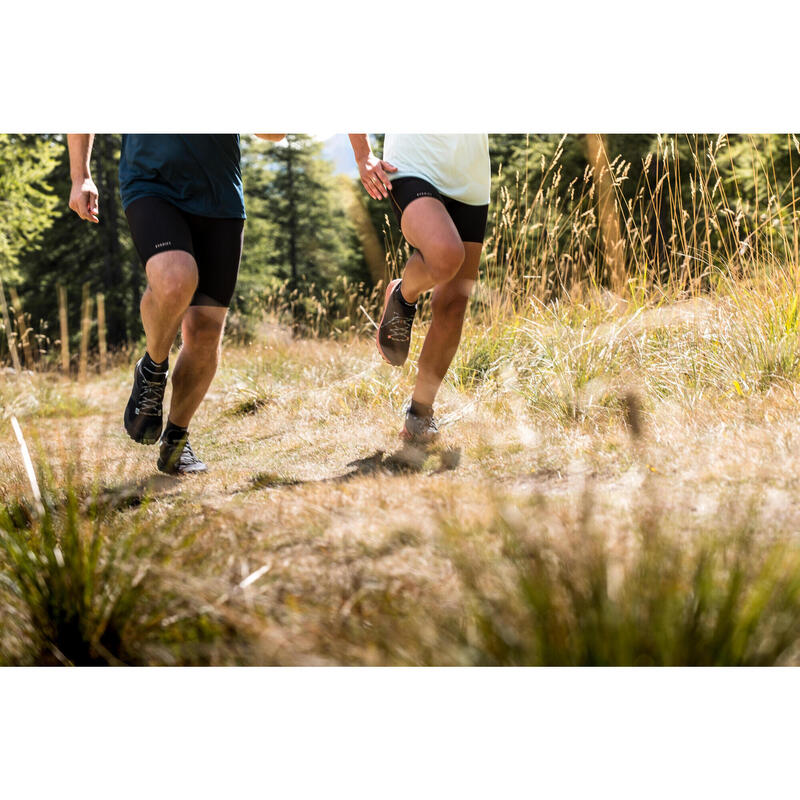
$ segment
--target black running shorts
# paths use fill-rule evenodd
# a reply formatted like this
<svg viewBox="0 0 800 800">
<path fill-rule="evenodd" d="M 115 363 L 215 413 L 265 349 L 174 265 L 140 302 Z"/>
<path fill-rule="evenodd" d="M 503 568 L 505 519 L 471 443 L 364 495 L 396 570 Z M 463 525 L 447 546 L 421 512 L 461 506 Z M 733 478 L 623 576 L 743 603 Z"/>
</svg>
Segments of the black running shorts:
<svg viewBox="0 0 800 800">
<path fill-rule="evenodd" d="M 126 213 L 134 244 L 144 265 L 156 254 L 172 250 L 181 250 L 193 255 L 198 271 L 198 286 L 190 305 L 228 307 L 235 289 L 242 250 L 244 220 L 233 218 L 215 218 L 194 215 L 183 211 L 162 198 L 147 196 L 134 201 L 126 208 Z"/>
<path fill-rule="evenodd" d="M 416 177 L 404 177 L 391 180 L 392 188 L 390 196 L 399 223 L 406 207 L 414 200 L 421 197 L 432 197 L 442 202 L 454 223 L 462 241 L 483 243 L 488 219 L 488 205 L 476 206 L 467 204 L 443 195 L 429 181 Z"/>
</svg>

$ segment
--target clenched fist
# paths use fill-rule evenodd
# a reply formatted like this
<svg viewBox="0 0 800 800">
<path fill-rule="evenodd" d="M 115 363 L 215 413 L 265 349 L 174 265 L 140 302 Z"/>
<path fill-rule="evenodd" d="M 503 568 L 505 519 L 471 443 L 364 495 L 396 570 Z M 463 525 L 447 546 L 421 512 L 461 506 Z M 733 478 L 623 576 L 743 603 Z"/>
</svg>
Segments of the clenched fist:
<svg viewBox="0 0 800 800">
<path fill-rule="evenodd" d="M 69 208 L 75 212 L 81 218 L 95 223 L 99 223 L 98 198 L 98 191 L 96 185 L 90 177 L 85 179 L 73 182 L 69 202 Z"/>
</svg>

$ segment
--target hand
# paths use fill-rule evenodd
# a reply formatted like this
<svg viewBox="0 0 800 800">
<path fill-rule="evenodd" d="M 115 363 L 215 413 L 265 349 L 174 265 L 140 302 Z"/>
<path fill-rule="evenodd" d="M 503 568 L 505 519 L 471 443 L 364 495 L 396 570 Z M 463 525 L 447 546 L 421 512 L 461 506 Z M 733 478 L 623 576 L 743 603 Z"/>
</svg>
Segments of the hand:
<svg viewBox="0 0 800 800">
<path fill-rule="evenodd" d="M 98 210 L 98 191 L 96 186 L 91 178 L 86 178 L 82 180 L 77 180 L 73 182 L 72 188 L 69 201 L 69 208 L 75 212 L 81 218 L 95 223 L 99 223 Z"/>
<path fill-rule="evenodd" d="M 388 197 L 388 192 L 392 187 L 390 179 L 386 172 L 396 172 L 397 168 L 386 161 L 377 158 L 371 151 L 364 160 L 357 161 L 361 181 L 369 195 L 374 199 L 378 200 Z"/>
</svg>

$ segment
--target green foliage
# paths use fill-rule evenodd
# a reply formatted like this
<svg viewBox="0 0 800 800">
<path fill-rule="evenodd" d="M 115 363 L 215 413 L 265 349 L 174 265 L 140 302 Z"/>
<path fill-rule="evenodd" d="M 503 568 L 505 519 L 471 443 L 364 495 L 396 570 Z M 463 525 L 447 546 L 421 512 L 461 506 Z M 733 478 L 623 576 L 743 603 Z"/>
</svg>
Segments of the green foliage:
<svg viewBox="0 0 800 800">
<path fill-rule="evenodd" d="M 388 252 L 395 250 L 399 245 L 402 239 L 402 233 L 390 200 L 375 201 L 367 195 L 360 180 L 356 177 L 355 181 L 357 190 L 365 199 L 366 207 L 371 220 L 384 248 Z M 372 134 L 371 139 L 372 150 L 375 154 L 382 158 L 385 134 Z"/>
<path fill-rule="evenodd" d="M 20 256 L 20 293 L 23 306 L 30 315 L 35 329 L 49 335 L 51 339 L 57 338 L 58 324 L 57 284 L 62 283 L 67 287 L 70 332 L 76 346 L 80 328 L 80 299 L 84 282 L 88 282 L 92 293 L 105 293 L 108 344 L 114 346 L 138 339 L 141 334 L 138 305 L 145 283 L 144 271 L 133 246 L 119 197 L 118 164 L 121 139 L 120 134 L 98 134 L 95 139 L 91 168 L 99 193 L 100 223 L 92 224 L 80 219 L 68 207 L 70 186 L 69 163 L 65 137 L 58 137 L 53 143 L 57 157 L 49 176 L 49 182 L 59 190 L 58 203 L 51 209 L 52 225 L 39 237 L 36 249 L 28 249 Z"/>
<path fill-rule="evenodd" d="M 334 177 L 330 163 L 321 158 L 321 144 L 310 136 L 290 133 L 284 143 L 277 145 L 244 141 L 243 169 L 248 215 L 245 252 L 242 263 L 239 297 L 246 296 L 252 289 L 287 284 L 289 291 L 297 290 L 302 295 L 316 296 L 339 275 L 352 280 L 363 280 L 368 277 L 354 228 L 344 210 L 345 203 Z"/>
<path fill-rule="evenodd" d="M 21 253 L 36 246 L 37 237 L 52 224 L 52 213 L 57 201 L 48 180 L 57 158 L 58 146 L 52 138 L 28 135 L 0 134 L 0 278 L 7 280 L 18 279 L 19 274 L 11 269 L 19 262 Z"/>
</svg>

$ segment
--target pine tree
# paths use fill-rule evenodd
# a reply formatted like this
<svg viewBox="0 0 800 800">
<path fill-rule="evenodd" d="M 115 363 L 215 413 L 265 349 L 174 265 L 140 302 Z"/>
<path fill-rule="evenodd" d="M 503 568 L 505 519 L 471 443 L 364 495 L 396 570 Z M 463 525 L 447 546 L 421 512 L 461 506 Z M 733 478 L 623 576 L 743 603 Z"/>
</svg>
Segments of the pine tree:
<svg viewBox="0 0 800 800">
<path fill-rule="evenodd" d="M 47 180 L 56 162 L 58 146 L 51 138 L 28 135 L 0 134 L 0 279 L 15 281 L 21 276 L 15 268 L 23 252 L 35 246 L 38 236 L 52 224 L 57 198 Z"/>
<path fill-rule="evenodd" d="M 291 134 L 278 146 L 246 142 L 243 162 L 248 221 L 245 237 L 246 243 L 242 272 L 245 286 L 256 274 L 263 280 L 276 279 L 287 282 L 289 289 L 301 294 L 318 292 L 341 274 L 358 281 L 368 277 L 354 229 L 348 218 L 329 162 L 321 156 L 322 145 L 309 135 Z"/>
<path fill-rule="evenodd" d="M 100 223 L 95 225 L 80 219 L 68 207 L 70 186 L 69 163 L 65 137 L 55 137 L 57 160 L 48 179 L 58 193 L 52 224 L 39 238 L 37 247 L 21 253 L 19 270 L 23 280 L 20 289 L 25 309 L 29 312 L 35 329 L 58 330 L 57 284 L 63 283 L 68 291 L 71 332 L 78 332 L 80 308 L 79 299 L 84 282 L 88 282 L 92 293 L 101 291 L 105 294 L 108 342 L 112 347 L 141 337 L 141 325 L 138 306 L 145 283 L 145 274 L 132 243 L 119 199 L 118 164 L 121 139 L 120 134 L 97 134 L 93 148 L 91 170 L 99 191 Z"/>
</svg>

